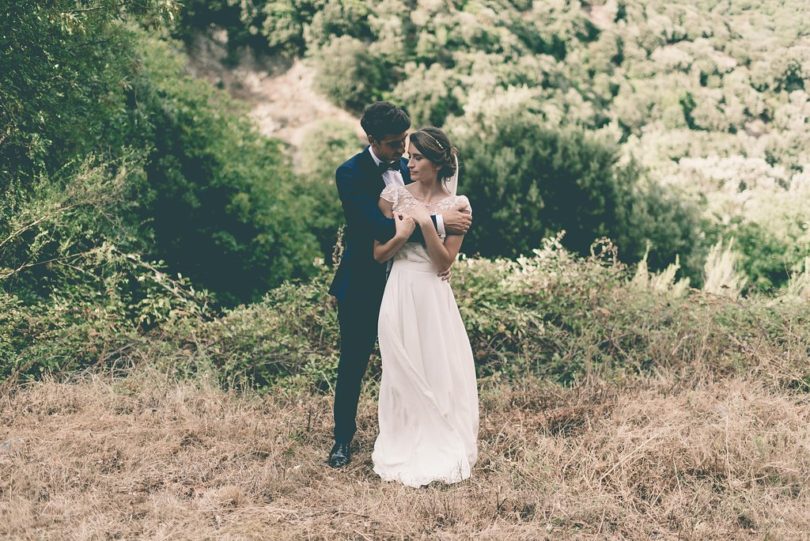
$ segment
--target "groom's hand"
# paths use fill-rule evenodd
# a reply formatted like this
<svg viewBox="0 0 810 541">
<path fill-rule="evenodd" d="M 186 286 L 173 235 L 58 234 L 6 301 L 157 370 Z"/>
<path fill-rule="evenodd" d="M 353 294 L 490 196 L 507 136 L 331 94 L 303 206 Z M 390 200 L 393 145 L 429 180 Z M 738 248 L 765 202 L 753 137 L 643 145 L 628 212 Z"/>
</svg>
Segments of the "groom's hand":
<svg viewBox="0 0 810 541">
<path fill-rule="evenodd" d="M 443 212 L 442 217 L 447 234 L 454 235 L 465 235 L 468 231 L 472 222 L 472 218 L 467 205 L 461 204 L 456 208 Z"/>
</svg>

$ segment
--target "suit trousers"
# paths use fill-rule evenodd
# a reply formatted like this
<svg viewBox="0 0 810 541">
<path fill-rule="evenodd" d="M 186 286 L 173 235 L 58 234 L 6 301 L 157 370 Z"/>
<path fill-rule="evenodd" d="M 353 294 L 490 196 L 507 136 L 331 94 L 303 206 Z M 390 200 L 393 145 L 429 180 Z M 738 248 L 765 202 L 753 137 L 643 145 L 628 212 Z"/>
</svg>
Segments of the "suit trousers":
<svg viewBox="0 0 810 541">
<path fill-rule="evenodd" d="M 362 380 L 377 337 L 379 311 L 382 297 L 382 290 L 378 294 L 366 292 L 362 297 L 346 298 L 338 301 L 338 319 L 340 331 L 340 355 L 335 393 L 334 410 L 334 441 L 347 442 L 352 439 L 356 431 L 356 415 Z"/>
</svg>

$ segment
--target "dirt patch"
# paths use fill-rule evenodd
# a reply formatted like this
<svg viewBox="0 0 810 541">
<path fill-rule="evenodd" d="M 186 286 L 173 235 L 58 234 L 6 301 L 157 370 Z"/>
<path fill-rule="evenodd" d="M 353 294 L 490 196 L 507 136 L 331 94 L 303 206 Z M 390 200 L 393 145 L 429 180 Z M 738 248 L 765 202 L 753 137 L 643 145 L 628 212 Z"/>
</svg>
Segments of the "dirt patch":
<svg viewBox="0 0 810 541">
<path fill-rule="evenodd" d="M 223 30 L 214 30 L 204 34 L 198 34 L 188 48 L 189 69 L 192 74 L 228 91 L 231 96 L 246 103 L 249 108 L 249 114 L 263 135 L 279 138 L 297 148 L 302 144 L 305 133 L 315 124 L 324 120 L 337 120 L 355 126 L 359 138 L 363 137 L 358 118 L 333 104 L 315 89 L 315 70 L 304 61 L 298 59 L 291 61 L 276 57 L 265 56 L 259 57 L 247 48 L 241 50 L 235 55 L 239 62 L 233 68 L 223 63 L 227 53 L 227 36 Z"/>
</svg>

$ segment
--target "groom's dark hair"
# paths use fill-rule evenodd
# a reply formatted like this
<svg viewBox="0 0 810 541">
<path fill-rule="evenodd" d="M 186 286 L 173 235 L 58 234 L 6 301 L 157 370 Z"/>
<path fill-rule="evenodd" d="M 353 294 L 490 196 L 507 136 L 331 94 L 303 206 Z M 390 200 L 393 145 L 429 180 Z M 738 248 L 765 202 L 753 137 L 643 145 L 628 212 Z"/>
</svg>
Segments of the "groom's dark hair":
<svg viewBox="0 0 810 541">
<path fill-rule="evenodd" d="M 378 141 L 386 136 L 399 134 L 404 132 L 410 128 L 411 122 L 407 113 L 402 109 L 389 102 L 384 101 L 380 101 L 367 106 L 364 111 L 361 120 L 361 125 L 366 134 Z"/>
</svg>

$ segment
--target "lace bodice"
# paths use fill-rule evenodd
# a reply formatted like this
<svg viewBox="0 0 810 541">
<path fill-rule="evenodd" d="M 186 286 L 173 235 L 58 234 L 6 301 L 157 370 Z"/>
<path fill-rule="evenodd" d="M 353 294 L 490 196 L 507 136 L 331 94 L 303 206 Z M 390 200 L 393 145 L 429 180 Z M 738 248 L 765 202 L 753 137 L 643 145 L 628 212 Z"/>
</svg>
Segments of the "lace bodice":
<svg viewBox="0 0 810 541">
<path fill-rule="evenodd" d="M 464 195 L 449 196 L 434 203 L 428 204 L 424 204 L 415 197 L 402 185 L 392 184 L 384 189 L 380 197 L 391 203 L 394 211 L 407 213 L 407 211 L 417 205 L 424 205 L 430 214 L 436 214 L 455 207 L 462 203 L 471 211 L 469 200 Z"/>
<path fill-rule="evenodd" d="M 456 207 L 463 202 L 467 208 L 471 212 L 469 201 L 466 196 L 449 196 L 434 203 L 425 205 L 417 199 L 402 185 L 394 185 L 385 188 L 380 197 L 391 203 L 394 211 L 406 213 L 416 205 L 424 205 L 430 214 L 437 214 Z M 407 242 L 394 256 L 394 261 L 401 260 L 430 263 L 430 258 L 425 246 L 417 242 Z"/>
</svg>

